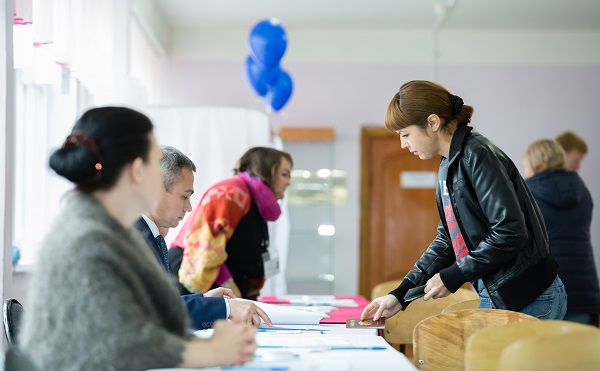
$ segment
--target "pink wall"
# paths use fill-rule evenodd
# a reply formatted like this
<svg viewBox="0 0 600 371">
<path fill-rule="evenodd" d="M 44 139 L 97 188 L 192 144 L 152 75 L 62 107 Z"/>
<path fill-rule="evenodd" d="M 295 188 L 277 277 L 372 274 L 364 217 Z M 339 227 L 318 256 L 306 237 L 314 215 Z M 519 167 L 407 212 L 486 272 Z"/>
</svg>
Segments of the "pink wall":
<svg viewBox="0 0 600 371">
<path fill-rule="evenodd" d="M 470 65 L 445 65 L 438 68 L 438 81 L 475 108 L 473 124 L 476 129 L 497 143 L 522 170 L 521 154 L 528 143 L 542 137 L 551 137 L 564 130 L 573 130 L 588 139 L 590 150 L 581 170 L 581 174 L 596 201 L 600 200 L 600 174 L 593 170 L 600 162 L 600 151 L 593 139 L 600 138 L 597 108 L 600 103 L 600 66 Z M 336 213 L 336 261 L 337 267 L 336 293 L 353 293 L 357 291 L 357 275 L 345 276 L 352 266 L 358 268 L 359 177 L 360 165 L 360 128 L 364 125 L 382 125 L 384 112 L 390 99 L 402 83 L 409 80 L 430 78 L 430 65 L 352 64 L 319 64 L 297 63 L 283 66 L 294 79 L 294 93 L 282 113 L 271 116 L 274 126 L 334 126 L 338 132 L 335 147 L 336 168 L 348 171 L 349 203 Z M 195 62 L 175 61 L 163 66 L 161 104 L 208 105 L 240 106 L 257 109 L 264 107 L 246 81 L 242 62 Z M 600 263 L 600 213 L 596 208 L 592 228 L 592 241 L 596 249 L 596 260 Z"/>
<path fill-rule="evenodd" d="M 574 130 L 590 138 L 598 134 L 599 121 L 596 115 L 596 106 L 600 97 L 600 66 L 484 66 L 455 65 L 439 67 L 438 81 L 453 92 L 463 97 L 466 103 L 475 106 L 474 126 L 500 144 L 509 154 L 520 157 L 522 149 L 530 141 L 542 136 L 551 136 L 565 129 Z M 381 124 L 384 112 L 390 99 L 401 83 L 413 79 L 429 79 L 430 66 L 402 65 L 374 65 L 296 64 L 285 66 L 294 80 L 294 93 L 281 115 L 273 114 L 273 122 L 283 126 L 335 126 L 342 137 L 357 137 L 361 126 L 366 123 Z M 165 66 L 162 75 L 161 104 L 224 105 L 263 109 L 263 104 L 247 83 L 240 63 L 224 62 L 173 62 Z M 592 147 L 591 159 L 595 154 Z"/>
</svg>

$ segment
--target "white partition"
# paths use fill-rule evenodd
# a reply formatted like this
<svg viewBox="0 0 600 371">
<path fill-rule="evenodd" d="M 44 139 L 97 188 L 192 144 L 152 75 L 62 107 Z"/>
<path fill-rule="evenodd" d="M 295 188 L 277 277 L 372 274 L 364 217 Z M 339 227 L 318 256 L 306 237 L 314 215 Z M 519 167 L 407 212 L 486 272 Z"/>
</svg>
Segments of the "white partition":
<svg viewBox="0 0 600 371">
<path fill-rule="evenodd" d="M 196 205 L 205 191 L 216 182 L 232 176 L 235 165 L 240 156 L 248 149 L 255 146 L 270 146 L 270 132 L 268 116 L 259 111 L 242 108 L 226 107 L 167 106 L 148 107 L 147 113 L 155 125 L 155 131 L 159 144 L 172 146 L 178 149 L 188 156 L 195 164 L 197 169 L 194 183 L 195 193 L 192 197 L 192 208 Z M 166 238 L 168 242 L 172 241 L 178 232 L 179 228 L 170 231 Z"/>
</svg>

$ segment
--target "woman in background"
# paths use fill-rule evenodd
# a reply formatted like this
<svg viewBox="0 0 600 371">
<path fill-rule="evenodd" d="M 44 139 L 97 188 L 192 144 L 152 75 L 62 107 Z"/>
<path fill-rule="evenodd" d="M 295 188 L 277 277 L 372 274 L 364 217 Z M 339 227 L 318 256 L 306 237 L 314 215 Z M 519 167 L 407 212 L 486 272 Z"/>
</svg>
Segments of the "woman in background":
<svg viewBox="0 0 600 371">
<path fill-rule="evenodd" d="M 587 154 L 588 148 L 586 142 L 577 134 L 571 131 L 566 131 L 556 136 L 555 141 L 564 149 L 566 156 L 566 170 L 571 171 L 579 171 L 582 161 Z"/>
<path fill-rule="evenodd" d="M 187 314 L 174 287 L 133 225 L 142 213 L 150 211 L 157 199 L 162 185 L 160 165 L 161 151 L 152 132 L 153 126 L 147 117 L 131 109 L 116 107 L 106 107 L 88 110 L 77 122 L 61 148 L 55 151 L 50 158 L 50 167 L 59 175 L 74 183 L 75 189 L 67 195 L 62 208 L 42 242 L 29 290 L 29 297 L 20 344 L 42 370 L 139 370 L 174 367 L 201 367 L 240 364 L 252 359 L 255 348 L 253 329 L 247 325 L 221 322 L 215 324 L 215 335 L 209 340 L 198 339 L 189 335 Z"/>
<path fill-rule="evenodd" d="M 551 252 L 559 266 L 559 274 L 564 284 L 568 297 L 567 311 L 564 319 L 587 324 L 597 324 L 600 307 L 600 289 L 590 236 L 590 228 L 593 211 L 593 203 L 590 193 L 577 173 L 567 170 L 565 152 L 557 142 L 545 138 L 531 143 L 527 148 L 523 157 L 525 168 L 526 181 L 543 215 L 549 238 Z"/>
<path fill-rule="evenodd" d="M 363 311 L 361 319 L 374 314 L 374 318 L 389 317 L 406 308 L 409 303 L 403 298 L 410 288 L 424 285 L 424 300 L 446 297 L 470 281 L 480 294 L 480 308 L 508 309 L 531 315 L 541 319 L 562 319 L 566 309 L 566 298 L 564 286 L 557 274 L 557 266 L 549 252 L 548 241 L 542 216 L 532 196 L 512 160 L 487 138 L 473 131 L 469 125 L 474 107 L 463 104 L 463 100 L 436 83 L 418 80 L 404 83 L 389 103 L 385 116 L 385 126 L 400 136 L 401 146 L 425 161 L 439 154 L 442 158 L 439 167 L 436 200 L 440 221 L 435 238 L 398 287 L 385 296 L 374 299 Z M 410 208 L 403 211 L 410 218 Z"/>
<path fill-rule="evenodd" d="M 265 281 L 265 265 L 271 264 L 268 248 L 269 236 L 267 223 L 277 220 L 281 213 L 278 201 L 283 199 L 285 190 L 289 186 L 293 162 L 289 153 L 266 147 L 255 147 L 250 149 L 240 158 L 234 171 L 235 175 L 212 186 L 204 195 L 185 223 L 169 249 L 169 258 L 172 272 L 177 272 L 183 294 L 191 292 L 204 292 L 219 286 L 232 288 L 237 297 L 256 300 Z"/>
</svg>

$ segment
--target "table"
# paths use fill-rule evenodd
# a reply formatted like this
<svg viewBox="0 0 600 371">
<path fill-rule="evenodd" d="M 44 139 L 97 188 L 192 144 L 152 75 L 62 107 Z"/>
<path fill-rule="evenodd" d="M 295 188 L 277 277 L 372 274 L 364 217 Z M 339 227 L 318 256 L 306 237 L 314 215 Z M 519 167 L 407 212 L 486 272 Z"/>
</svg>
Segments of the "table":
<svg viewBox="0 0 600 371">
<path fill-rule="evenodd" d="M 214 371 L 219 370 L 255 370 L 322 371 L 328 370 L 345 371 L 355 371 L 379 369 L 389 370 L 411 371 L 418 370 L 406 357 L 391 346 L 380 336 L 374 334 L 371 329 L 347 329 L 341 324 L 326 324 L 327 331 L 320 333 L 313 331 L 301 331 L 292 334 L 288 331 L 274 332 L 257 332 L 256 340 L 259 347 L 256 352 L 254 360 L 242 366 L 202 369 Z M 195 335 L 205 338 L 212 336 L 212 330 L 200 330 Z M 180 371 L 183 369 L 161 369 L 161 371 Z"/>
<path fill-rule="evenodd" d="M 304 333 L 295 335 L 257 334 L 256 340 L 259 347 L 254 361 L 244 366 L 250 368 L 268 365 L 270 367 L 285 367 L 289 370 L 363 370 L 382 369 L 405 370 L 416 370 L 415 366 L 402 354 L 388 344 L 383 337 L 375 335 L 356 334 L 354 329 L 345 329 L 345 325 L 329 325 L 333 326 L 340 326 L 344 328 L 324 334 Z M 281 353 L 285 357 L 294 357 L 283 361 L 276 360 Z M 283 348 L 267 348 L 270 346 L 283 346 Z"/>
</svg>

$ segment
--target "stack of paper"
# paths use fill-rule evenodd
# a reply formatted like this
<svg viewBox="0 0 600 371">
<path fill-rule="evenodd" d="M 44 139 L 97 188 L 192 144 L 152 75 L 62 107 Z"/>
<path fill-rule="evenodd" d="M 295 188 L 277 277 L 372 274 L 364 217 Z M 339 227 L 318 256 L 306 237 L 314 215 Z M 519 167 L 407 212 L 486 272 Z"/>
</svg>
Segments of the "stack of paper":
<svg viewBox="0 0 600 371">
<path fill-rule="evenodd" d="M 330 318 L 327 314 L 320 312 L 315 312 L 297 309 L 284 306 L 270 304 L 254 301 L 253 303 L 265 311 L 274 325 L 318 325 L 322 318 Z M 237 298 L 236 300 L 246 300 Z"/>
</svg>

